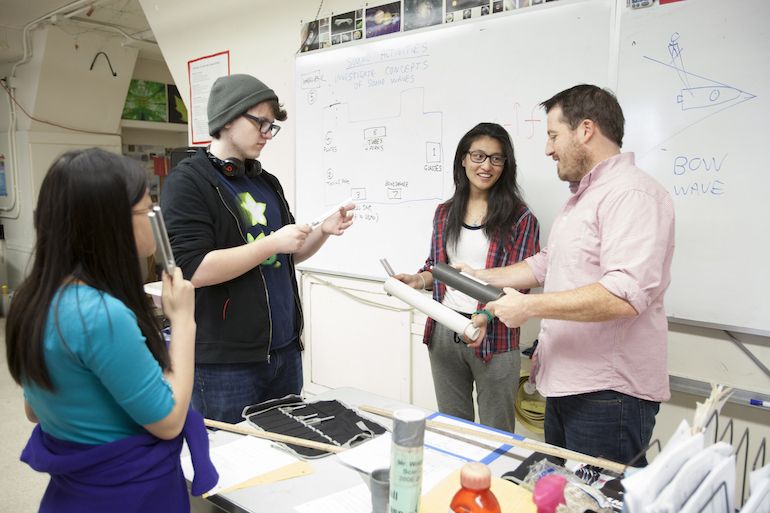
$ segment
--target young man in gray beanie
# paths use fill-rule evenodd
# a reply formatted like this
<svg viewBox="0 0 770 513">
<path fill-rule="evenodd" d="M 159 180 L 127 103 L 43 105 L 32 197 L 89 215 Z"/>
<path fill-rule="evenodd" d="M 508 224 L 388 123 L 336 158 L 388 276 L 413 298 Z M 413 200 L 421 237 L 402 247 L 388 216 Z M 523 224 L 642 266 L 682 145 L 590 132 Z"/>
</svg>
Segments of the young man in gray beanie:
<svg viewBox="0 0 770 513">
<path fill-rule="evenodd" d="M 218 78 L 213 85 L 208 102 L 208 116 L 211 145 L 179 163 L 165 180 L 161 202 L 176 262 L 196 288 L 196 361 L 192 405 L 207 418 L 233 423 L 240 422 L 243 407 L 270 399 L 300 393 L 303 384 L 301 358 L 302 315 L 294 265 L 313 255 L 331 235 L 340 235 L 353 223 L 349 213 L 354 204 L 343 207 L 316 228 L 295 224 L 278 178 L 262 169 L 258 160 L 265 146 L 281 129 L 274 121 L 284 121 L 287 116 L 273 90 L 252 75 L 238 74 Z"/>
</svg>

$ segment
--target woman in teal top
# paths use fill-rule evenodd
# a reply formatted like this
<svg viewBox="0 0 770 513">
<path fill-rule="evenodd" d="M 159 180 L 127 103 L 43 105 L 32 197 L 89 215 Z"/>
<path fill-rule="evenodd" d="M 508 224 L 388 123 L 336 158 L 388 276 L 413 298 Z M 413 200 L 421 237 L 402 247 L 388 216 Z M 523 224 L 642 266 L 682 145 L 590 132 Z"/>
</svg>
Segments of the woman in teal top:
<svg viewBox="0 0 770 513">
<path fill-rule="evenodd" d="M 94 446 L 109 448 L 137 436 L 152 435 L 150 440 L 177 440 L 187 418 L 192 385 L 195 331 L 193 286 L 183 279 L 180 269 L 163 276 L 163 308 L 173 328 L 170 344 L 166 346 L 142 284 L 141 262 L 154 253 L 155 245 L 148 213 L 152 207 L 144 169 L 136 161 L 98 149 L 69 151 L 53 163 L 41 186 L 34 218 L 37 240 L 31 272 L 14 296 L 6 324 L 7 360 L 12 377 L 23 386 L 27 418 L 39 424 L 40 433 L 33 433 L 28 449 L 37 434 L 45 442 L 39 445 L 48 448 L 49 441 L 85 455 Z M 57 510 L 78 509 L 81 505 L 71 502 Z M 40 510 L 45 510 L 46 499 L 57 476 L 52 472 L 52 482 Z M 109 495 L 101 505 L 110 505 Z"/>
<path fill-rule="evenodd" d="M 161 367 L 148 349 L 134 313 L 123 303 L 109 294 L 85 284 L 71 284 L 57 291 L 50 307 L 43 338 L 46 367 L 56 392 L 51 392 L 34 383 L 24 383 L 24 395 L 45 431 L 56 438 L 87 444 L 102 444 L 146 431 L 142 425 L 155 423 L 168 415 L 174 407 L 173 391 L 163 377 Z"/>
</svg>

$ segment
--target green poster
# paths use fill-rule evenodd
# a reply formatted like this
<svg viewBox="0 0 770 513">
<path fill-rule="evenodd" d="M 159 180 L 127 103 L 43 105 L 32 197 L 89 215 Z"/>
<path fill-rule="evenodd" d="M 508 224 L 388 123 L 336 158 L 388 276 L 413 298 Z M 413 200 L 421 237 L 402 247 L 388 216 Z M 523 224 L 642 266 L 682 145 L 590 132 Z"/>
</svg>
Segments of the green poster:
<svg viewBox="0 0 770 513">
<path fill-rule="evenodd" d="M 131 80 L 122 116 L 123 119 L 164 122 L 168 122 L 167 111 L 167 99 L 166 84 L 156 82 L 137 80 Z"/>
</svg>

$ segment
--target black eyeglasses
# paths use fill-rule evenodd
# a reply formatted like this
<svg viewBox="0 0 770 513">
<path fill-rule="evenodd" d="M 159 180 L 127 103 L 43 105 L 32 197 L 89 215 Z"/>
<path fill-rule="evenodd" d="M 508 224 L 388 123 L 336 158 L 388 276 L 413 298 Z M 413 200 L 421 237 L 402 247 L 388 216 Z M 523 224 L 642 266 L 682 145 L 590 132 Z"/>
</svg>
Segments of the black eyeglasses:
<svg viewBox="0 0 770 513">
<path fill-rule="evenodd" d="M 254 122 L 258 126 L 261 133 L 265 135 L 269 133 L 274 137 L 275 137 L 282 127 L 273 123 L 267 119 L 262 117 L 258 117 L 251 115 L 245 112 L 242 116 Z"/>
<path fill-rule="evenodd" d="M 506 157 L 502 155 L 488 155 L 483 152 L 479 151 L 469 151 L 468 154 L 472 162 L 480 164 L 484 162 L 488 158 L 493 166 L 500 167 L 504 165 L 506 160 Z"/>
</svg>

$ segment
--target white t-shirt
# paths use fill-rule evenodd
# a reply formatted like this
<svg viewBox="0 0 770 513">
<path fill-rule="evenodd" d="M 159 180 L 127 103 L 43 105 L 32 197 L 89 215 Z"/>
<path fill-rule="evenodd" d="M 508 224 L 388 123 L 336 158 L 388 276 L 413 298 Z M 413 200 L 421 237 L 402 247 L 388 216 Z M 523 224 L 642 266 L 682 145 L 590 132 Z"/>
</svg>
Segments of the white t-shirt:
<svg viewBox="0 0 770 513">
<path fill-rule="evenodd" d="M 450 264 L 465 263 L 475 269 L 485 269 L 489 248 L 489 241 L 482 226 L 474 227 L 463 225 L 456 245 L 448 245 L 447 250 L 448 259 Z M 477 310 L 478 300 L 447 286 L 445 295 L 442 304 L 458 312 L 471 313 Z"/>
</svg>

